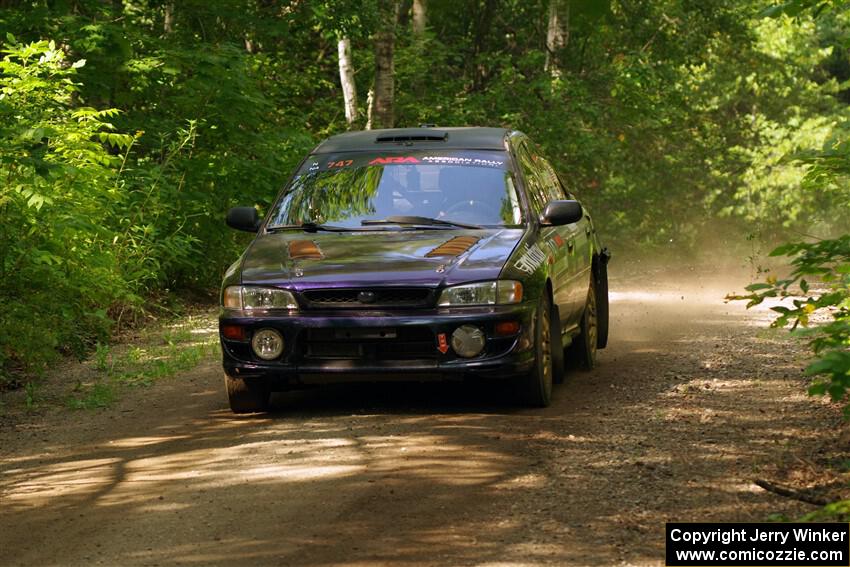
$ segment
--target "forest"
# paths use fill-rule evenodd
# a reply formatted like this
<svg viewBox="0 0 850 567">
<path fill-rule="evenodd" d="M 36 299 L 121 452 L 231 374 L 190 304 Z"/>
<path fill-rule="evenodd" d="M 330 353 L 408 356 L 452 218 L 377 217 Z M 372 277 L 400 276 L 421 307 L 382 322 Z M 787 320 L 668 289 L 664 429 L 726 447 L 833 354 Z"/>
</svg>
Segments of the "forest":
<svg viewBox="0 0 850 567">
<path fill-rule="evenodd" d="M 0 0 L 0 564 L 29 565 L 553 566 L 670 565 L 665 531 L 673 522 L 744 523 L 767 533 L 793 522 L 848 522 L 850 510 L 850 0 Z M 290 191 L 290 208 L 275 215 L 272 206 L 311 150 L 330 136 L 351 131 L 426 127 L 495 126 L 524 132 L 537 146 L 525 161 L 564 183 L 532 209 L 523 169 L 470 167 L 518 184 L 514 221 L 501 224 L 388 214 L 345 222 L 303 214 L 321 200 Z M 335 204 L 382 177 L 371 167 L 339 171 L 315 192 Z M 378 303 L 373 289 L 343 281 L 347 253 L 379 293 L 419 286 L 417 303 Z M 235 262 L 264 237 L 267 255 L 248 278 Z M 401 280 L 395 266 L 426 256 L 429 280 Z M 584 256 L 571 235 L 538 248 L 535 235 L 556 227 L 591 245 Z M 568 299 L 546 308 L 571 269 Z M 538 394 L 535 407 L 523 406 L 517 383 Z M 555 227 L 545 204 L 573 211 Z M 372 224 L 391 242 L 374 254 Z M 312 280 L 298 269 L 310 262 L 327 270 Z M 491 190 L 491 184 L 464 179 L 449 186 Z M 257 214 L 276 222 L 257 240 Z M 333 307 L 311 303 L 313 291 L 328 292 Z M 489 271 L 470 270 L 474 253 Z"/>
<path fill-rule="evenodd" d="M 828 309 L 834 320 L 813 337 L 821 366 L 809 370 L 830 379 L 817 387 L 840 398 L 850 379 L 847 312 L 850 247 L 850 145 L 847 141 L 850 94 L 850 18 L 838 1 L 798 0 L 777 5 L 751 0 L 454 0 L 295 0 L 0 0 L 0 330 L 0 388 L 20 386 L 63 356 L 83 357 L 118 331 L 188 297 L 214 299 L 221 276 L 248 240 L 223 226 L 225 211 L 235 205 L 253 205 L 264 212 L 308 150 L 328 135 L 355 129 L 431 124 L 507 126 L 526 132 L 536 141 L 592 211 L 618 261 L 715 262 L 721 257 L 748 261 L 764 281 L 749 287 L 751 303 L 782 295 L 800 295 L 791 308 L 780 308 L 780 324 L 806 325 L 812 312 Z M 766 254 L 774 250 L 791 264 L 791 272 L 759 274 Z M 809 291 L 810 280 L 827 282 Z"/>
</svg>

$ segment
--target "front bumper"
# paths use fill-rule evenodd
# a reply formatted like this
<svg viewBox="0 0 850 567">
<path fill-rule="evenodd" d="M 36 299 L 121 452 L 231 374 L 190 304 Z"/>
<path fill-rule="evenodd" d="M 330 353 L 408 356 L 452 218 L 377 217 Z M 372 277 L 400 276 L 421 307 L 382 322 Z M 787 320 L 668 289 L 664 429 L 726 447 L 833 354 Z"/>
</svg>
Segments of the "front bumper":
<svg viewBox="0 0 850 567">
<path fill-rule="evenodd" d="M 236 325 L 245 328 L 244 340 L 230 340 L 220 331 L 224 369 L 231 377 L 268 381 L 281 389 L 295 388 L 302 385 L 356 381 L 461 379 L 468 376 L 491 378 L 507 378 L 528 372 L 534 363 L 533 342 L 533 323 L 535 319 L 535 304 L 528 302 L 520 305 L 410 310 L 405 311 L 341 310 L 286 312 L 259 312 L 224 310 L 220 317 L 220 327 Z M 475 325 L 483 329 L 487 338 L 483 353 L 471 358 L 460 357 L 451 349 L 451 333 L 463 324 Z M 254 331 L 267 328 L 278 330 L 284 338 L 284 352 L 276 361 L 264 361 L 255 356 L 249 344 Z M 496 323 L 519 322 L 519 332 L 503 336 L 496 333 Z"/>
</svg>

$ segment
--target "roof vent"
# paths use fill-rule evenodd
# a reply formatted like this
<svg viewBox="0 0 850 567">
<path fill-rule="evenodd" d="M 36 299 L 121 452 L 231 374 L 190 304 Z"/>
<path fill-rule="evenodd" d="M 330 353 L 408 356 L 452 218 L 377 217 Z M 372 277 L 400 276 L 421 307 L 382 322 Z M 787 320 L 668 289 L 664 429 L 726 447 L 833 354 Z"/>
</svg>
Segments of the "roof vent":
<svg viewBox="0 0 850 567">
<path fill-rule="evenodd" d="M 380 135 L 376 139 L 376 143 L 393 143 L 416 142 L 445 142 L 448 138 L 448 133 L 443 131 L 431 130 L 424 132 L 418 128 L 414 130 L 401 130 Z"/>
</svg>

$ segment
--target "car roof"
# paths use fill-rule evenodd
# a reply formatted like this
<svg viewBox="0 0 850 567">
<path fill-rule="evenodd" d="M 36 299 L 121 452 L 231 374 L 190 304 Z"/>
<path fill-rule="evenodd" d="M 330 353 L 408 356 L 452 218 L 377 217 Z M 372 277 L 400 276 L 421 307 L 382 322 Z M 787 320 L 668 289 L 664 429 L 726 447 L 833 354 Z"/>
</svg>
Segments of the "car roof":
<svg viewBox="0 0 850 567">
<path fill-rule="evenodd" d="M 478 127 L 421 127 L 411 128 L 381 129 L 349 132 L 333 136 L 322 142 L 313 150 L 312 154 L 321 154 L 343 152 L 377 151 L 399 149 L 502 150 L 506 150 L 506 137 L 512 134 L 512 131 L 504 128 Z"/>
</svg>

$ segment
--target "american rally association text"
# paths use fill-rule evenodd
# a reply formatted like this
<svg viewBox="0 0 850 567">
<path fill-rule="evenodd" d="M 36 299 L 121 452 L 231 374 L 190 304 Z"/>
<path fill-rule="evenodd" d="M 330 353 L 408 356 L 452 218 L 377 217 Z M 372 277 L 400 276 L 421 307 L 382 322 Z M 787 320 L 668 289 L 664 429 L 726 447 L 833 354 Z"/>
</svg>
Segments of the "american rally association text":
<svg viewBox="0 0 850 567">
<path fill-rule="evenodd" d="M 684 530 L 677 527 L 670 532 L 671 541 L 682 541 L 696 544 L 707 543 L 721 543 L 726 545 L 732 542 L 775 542 L 785 545 L 793 534 L 794 542 L 834 542 L 845 541 L 847 530 L 796 528 L 791 531 L 769 530 L 755 528 L 723 529 L 715 529 L 706 531 L 692 530 Z"/>
</svg>

